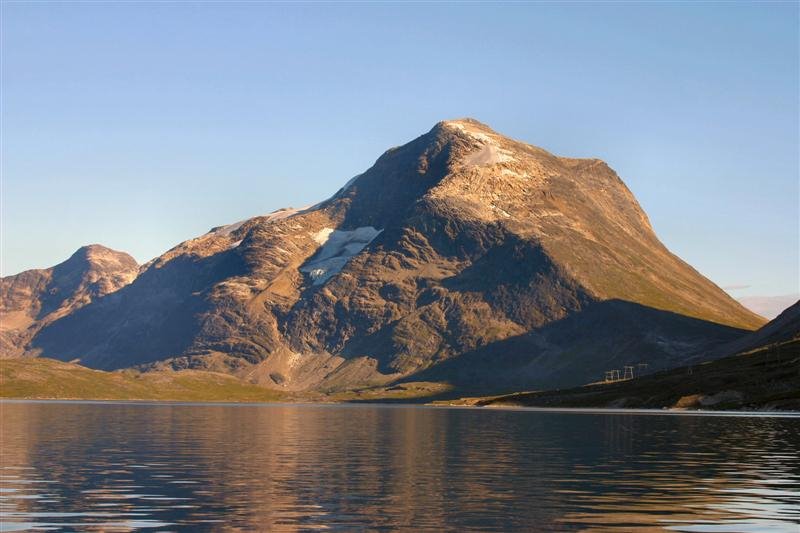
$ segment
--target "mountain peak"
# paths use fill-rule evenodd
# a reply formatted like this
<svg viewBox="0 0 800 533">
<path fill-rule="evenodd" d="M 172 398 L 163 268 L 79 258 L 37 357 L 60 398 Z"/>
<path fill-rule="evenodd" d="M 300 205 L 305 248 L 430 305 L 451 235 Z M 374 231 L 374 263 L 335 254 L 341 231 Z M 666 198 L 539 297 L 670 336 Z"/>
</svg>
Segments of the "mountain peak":
<svg viewBox="0 0 800 533">
<path fill-rule="evenodd" d="M 504 138 L 504 136 L 498 133 L 489 126 L 473 118 L 467 117 L 463 118 L 455 119 L 441 121 L 434 126 L 434 130 L 442 130 L 452 132 L 459 134 L 465 134 L 479 141 L 486 142 L 490 142 L 496 138 Z"/>
<path fill-rule="evenodd" d="M 437 125 L 441 125 L 444 127 L 474 127 L 483 129 L 488 130 L 493 132 L 492 128 L 486 124 L 474 118 L 470 117 L 463 117 L 461 118 L 441 120 Z"/>
<path fill-rule="evenodd" d="M 94 243 L 82 246 L 75 251 L 73 255 L 86 256 L 126 256 L 131 257 L 127 253 L 110 248 L 101 244 Z"/>
<path fill-rule="evenodd" d="M 522 375 L 532 384 L 570 383 L 595 377 L 610 364 L 621 365 L 645 358 L 674 366 L 722 341 L 731 340 L 742 331 L 718 325 L 753 328 L 763 322 L 667 250 L 656 237 L 636 199 L 610 167 L 594 159 L 566 159 L 498 133 L 478 120 L 464 118 L 439 122 L 432 130 L 401 146 L 389 150 L 332 197 L 307 209 L 282 211 L 221 227 L 178 245 L 148 265 L 119 297 L 94 298 L 84 309 L 59 319 L 25 340 L 27 349 L 101 368 L 156 364 L 180 368 L 188 366 L 246 373 L 252 380 L 284 388 L 333 388 L 406 377 L 449 361 L 466 371 L 486 355 L 486 381 L 493 384 Z M 519 343 L 523 372 L 506 359 L 508 343 Z M 119 261 L 121 253 L 89 246 L 86 253 Z M 549 358 L 548 364 L 539 364 L 539 354 Z M 620 330 L 625 338 L 606 336 Z M 60 294 L 86 294 L 81 289 Z"/>
<path fill-rule="evenodd" d="M 134 258 L 127 253 L 115 250 L 99 244 L 91 244 L 82 246 L 78 249 L 64 262 L 54 268 L 57 270 L 63 270 L 66 268 L 90 269 L 97 268 L 107 270 L 114 270 L 132 272 L 138 270 L 138 264 Z"/>
<path fill-rule="evenodd" d="M 77 249 L 75 253 L 89 254 L 91 253 L 98 252 L 102 253 L 104 252 L 121 253 L 116 251 L 101 244 L 94 243 L 82 246 Z"/>
</svg>

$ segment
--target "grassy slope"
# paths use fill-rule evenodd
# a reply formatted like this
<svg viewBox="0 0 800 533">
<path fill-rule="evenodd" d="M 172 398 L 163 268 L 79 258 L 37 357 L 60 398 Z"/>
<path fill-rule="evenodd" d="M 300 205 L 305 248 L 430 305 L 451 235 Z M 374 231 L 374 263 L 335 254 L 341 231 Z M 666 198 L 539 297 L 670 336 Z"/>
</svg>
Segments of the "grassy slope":
<svg viewBox="0 0 800 533">
<path fill-rule="evenodd" d="M 512 394 L 488 398 L 471 398 L 441 403 L 554 407 L 610 407 L 651 408 L 674 407 L 715 409 L 768 408 L 800 410 L 800 340 L 793 340 L 692 367 L 691 373 L 684 367 L 627 381 L 610 384 L 601 383 L 561 390 Z M 197 401 L 259 402 L 289 400 L 334 402 L 349 401 L 416 401 L 455 393 L 446 384 L 421 382 L 327 394 L 289 395 L 243 382 L 232 376 L 210 372 L 192 371 L 139 373 L 132 371 L 105 372 L 44 358 L 0 360 L 0 398 Z"/>
<path fill-rule="evenodd" d="M 234 377 L 210 372 L 191 371 L 148 373 L 139 373 L 131 371 L 107 372 L 93 370 L 80 366 L 43 358 L 0 359 L 0 398 L 66 399 L 211 401 L 252 402 L 281 400 L 285 396 L 278 392 L 242 382 Z"/>
<path fill-rule="evenodd" d="M 218 373 L 188 370 L 176 372 L 156 372 L 142 373 L 131 371 L 106 372 L 45 358 L 27 358 L 23 359 L 0 359 L 0 398 L 33 399 L 128 400 L 258 402 L 283 401 L 310 401 L 323 402 L 406 401 L 421 400 L 448 390 L 447 385 L 434 383 L 406 383 L 398 386 L 365 388 L 326 394 L 314 392 L 306 394 L 297 393 L 288 394 L 243 382 L 232 376 Z"/>
<path fill-rule="evenodd" d="M 800 410 L 800 338 L 792 341 L 775 344 L 746 353 L 728 357 L 692 367 L 683 367 L 636 379 L 610 384 L 600 383 L 562 390 L 520 393 L 488 398 L 464 399 L 456 403 L 481 406 L 499 405 L 550 407 L 702 408 L 707 409 L 753 409 L 758 408 Z"/>
</svg>

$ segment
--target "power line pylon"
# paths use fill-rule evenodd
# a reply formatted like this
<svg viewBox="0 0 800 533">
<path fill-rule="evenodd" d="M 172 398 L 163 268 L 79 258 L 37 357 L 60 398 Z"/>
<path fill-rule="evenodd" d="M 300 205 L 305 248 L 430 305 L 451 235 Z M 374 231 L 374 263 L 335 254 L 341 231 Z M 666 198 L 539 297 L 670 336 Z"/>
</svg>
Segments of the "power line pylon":
<svg viewBox="0 0 800 533">
<path fill-rule="evenodd" d="M 634 377 L 634 366 L 630 366 L 626 365 L 624 367 L 624 375 L 623 379 L 627 380 L 628 379 L 633 379 Z"/>
</svg>

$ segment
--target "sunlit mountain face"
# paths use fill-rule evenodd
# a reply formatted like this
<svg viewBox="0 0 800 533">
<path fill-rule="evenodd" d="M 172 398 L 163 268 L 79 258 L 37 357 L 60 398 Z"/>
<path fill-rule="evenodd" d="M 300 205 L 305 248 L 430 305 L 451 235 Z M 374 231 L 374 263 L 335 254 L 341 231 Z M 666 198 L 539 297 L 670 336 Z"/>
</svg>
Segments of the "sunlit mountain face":
<svg viewBox="0 0 800 533">
<path fill-rule="evenodd" d="M 287 391 L 334 390 L 408 380 L 450 381 L 465 390 L 491 391 L 576 385 L 597 379 L 608 369 L 643 363 L 655 371 L 687 363 L 763 324 L 765 320 L 749 311 L 663 246 L 635 198 L 615 172 L 602 160 L 561 157 L 504 136 L 473 119 L 439 122 L 427 133 L 398 148 L 389 149 L 367 170 L 347 182 L 333 197 L 306 208 L 284 210 L 219 227 L 177 246 L 140 268 L 121 260 L 92 274 L 103 289 L 86 292 L 80 282 L 59 290 L 71 304 L 55 315 L 44 313 L 50 285 L 25 273 L 2 280 L 5 312 L 18 318 L 3 331 L 3 341 L 13 353 L 51 357 L 101 369 L 204 369 L 229 373 L 261 385 Z"/>
</svg>

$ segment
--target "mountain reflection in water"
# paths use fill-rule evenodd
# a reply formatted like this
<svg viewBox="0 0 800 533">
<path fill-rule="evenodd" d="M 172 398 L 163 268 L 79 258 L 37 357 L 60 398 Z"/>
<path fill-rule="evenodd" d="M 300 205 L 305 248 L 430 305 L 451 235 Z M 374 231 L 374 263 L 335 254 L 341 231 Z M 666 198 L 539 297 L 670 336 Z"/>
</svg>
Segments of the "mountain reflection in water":
<svg viewBox="0 0 800 533">
<path fill-rule="evenodd" d="M 213 405 L 3 402 L 0 498 L 3 531 L 30 529 L 126 531 L 135 530 L 391 530 L 557 530 L 798 531 L 800 527 L 800 418 L 772 417 L 658 416 L 639 414 L 568 413 L 489 409 L 456 409 L 363 405 Z"/>
</svg>

